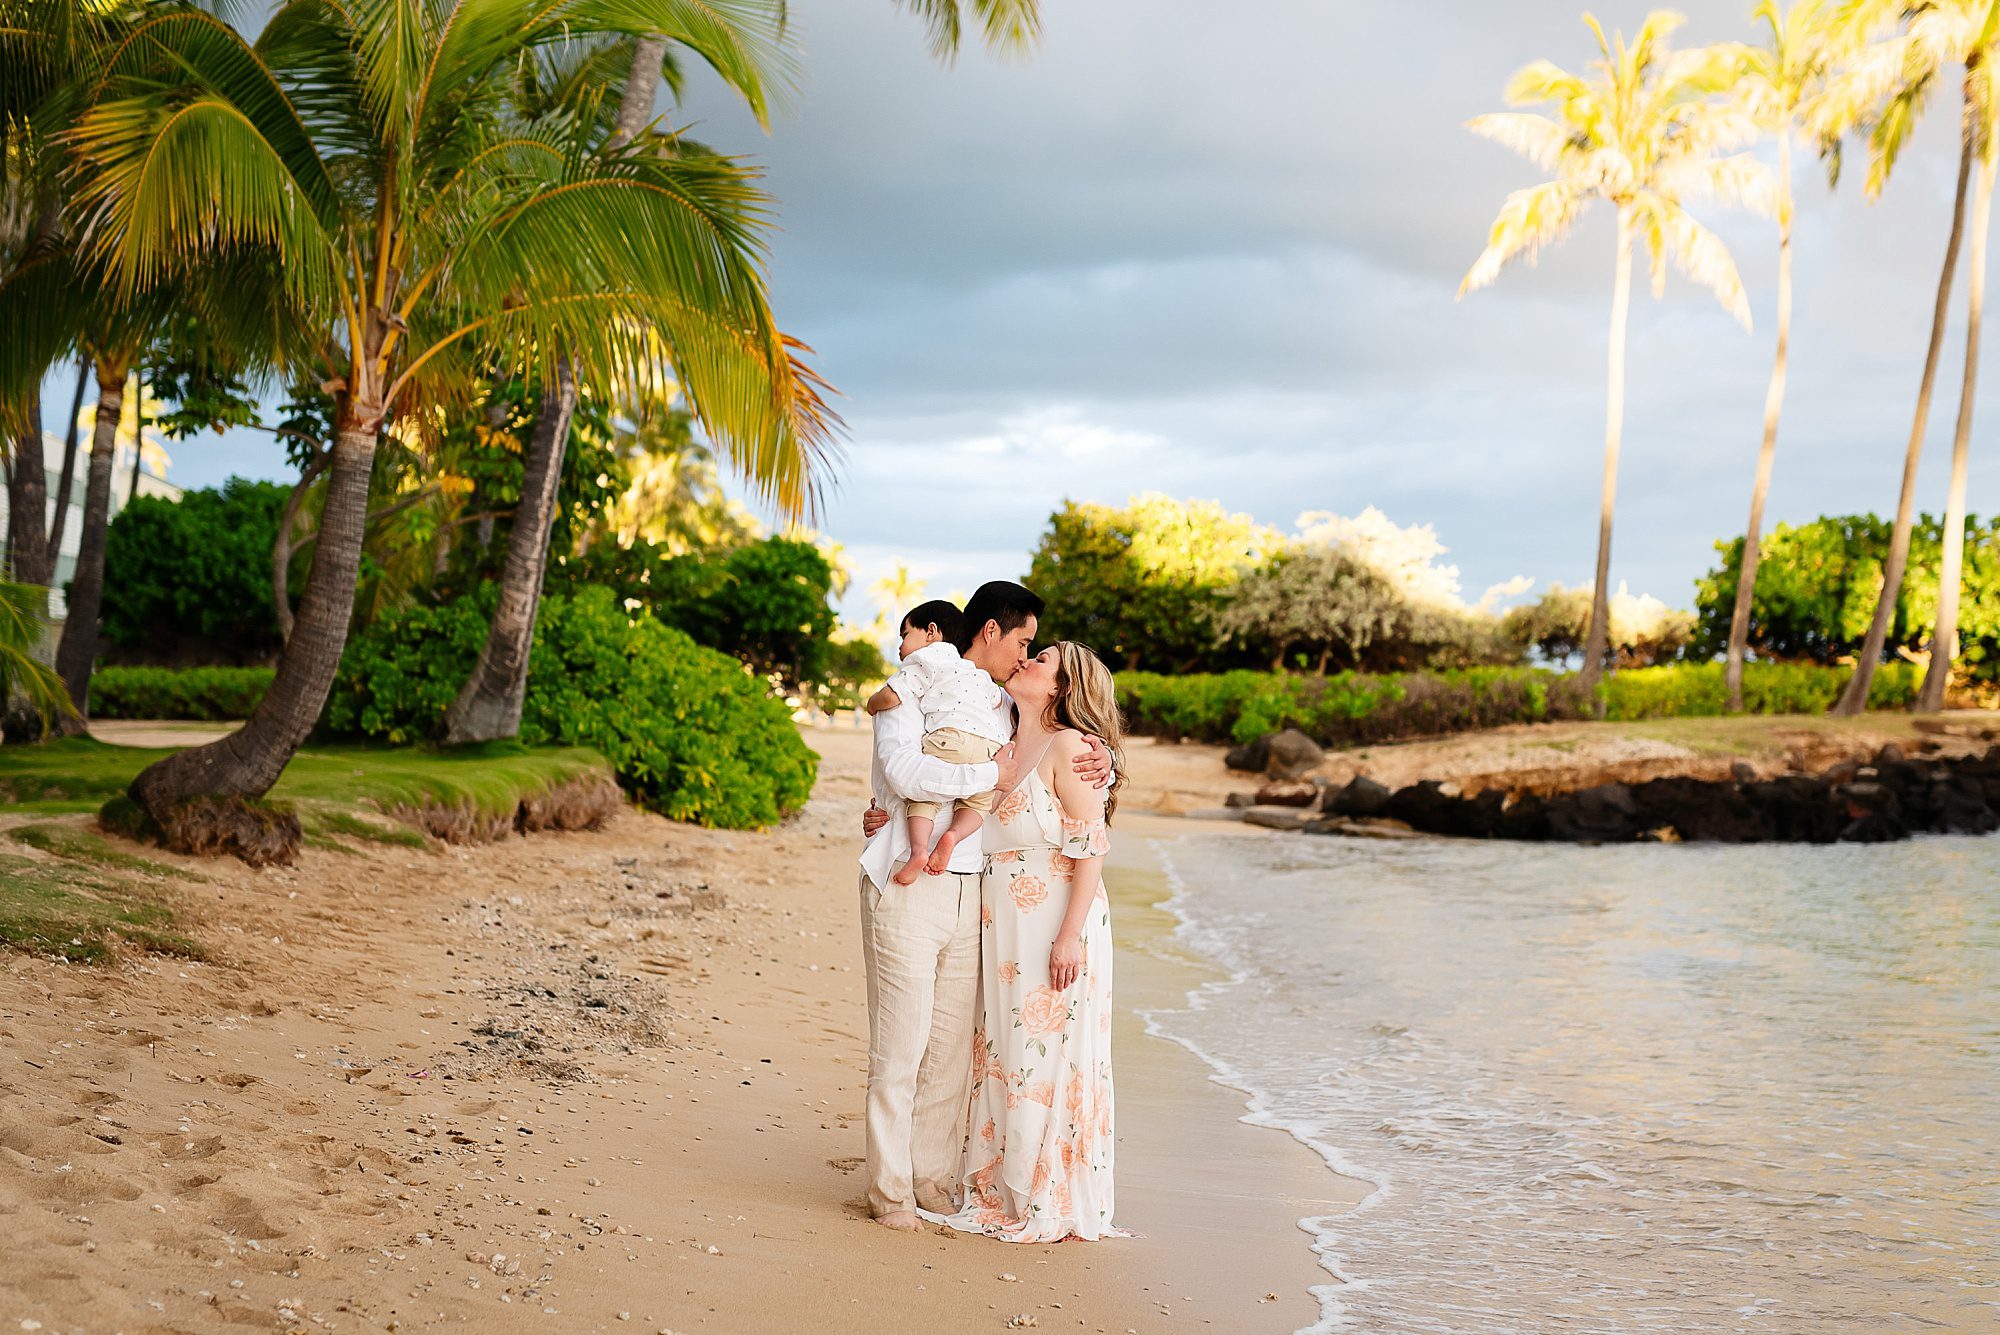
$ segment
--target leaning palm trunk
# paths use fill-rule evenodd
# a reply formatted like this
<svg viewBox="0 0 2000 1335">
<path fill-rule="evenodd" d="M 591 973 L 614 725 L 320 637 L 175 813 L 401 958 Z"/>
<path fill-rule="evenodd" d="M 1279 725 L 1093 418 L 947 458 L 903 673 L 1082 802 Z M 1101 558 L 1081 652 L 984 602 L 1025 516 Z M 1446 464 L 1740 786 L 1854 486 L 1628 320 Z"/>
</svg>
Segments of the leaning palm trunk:
<svg viewBox="0 0 2000 1335">
<path fill-rule="evenodd" d="M 446 742 L 457 745 L 517 736 L 523 708 L 535 625 L 544 581 L 566 443 L 578 391 L 568 360 L 559 358 L 554 381 L 541 404 L 524 459 L 523 487 L 510 530 L 496 609 L 475 668 L 446 714 Z"/>
<path fill-rule="evenodd" d="M 58 729 L 71 734 L 86 731 L 89 688 L 98 649 L 98 622 L 102 604 L 105 556 L 113 466 L 117 448 L 117 431 L 122 418 L 127 370 L 122 363 L 99 358 L 95 371 L 99 389 L 76 568 L 69 586 L 65 622 L 57 656 L 57 667 L 75 711 L 59 722 Z"/>
<path fill-rule="evenodd" d="M 446 741 L 457 746 L 516 736 L 519 732 L 536 621 L 544 580 L 559 487 L 578 390 L 567 358 L 559 358 L 554 384 L 543 397 L 523 460 L 523 491 L 512 520 L 495 613 L 478 660 L 446 716 Z M 665 39 L 651 36 L 638 41 L 620 103 L 615 129 L 603 151 L 616 152 L 630 142 L 648 121 L 662 72 Z"/>
<path fill-rule="evenodd" d="M 1889 620 L 1899 599 L 1908 556 L 1914 513 L 1915 491 L 1956 266 L 1963 239 L 1967 192 L 1974 155 L 1972 102 L 1968 98 L 1949 240 L 1940 275 L 1929 343 L 1904 464 L 1899 501 L 1876 608 L 1856 663 L 1856 670 L 1831 712 L 1843 716 L 1859 715 L 1867 707 L 1873 677 L 1884 648 Z"/>
<path fill-rule="evenodd" d="M 79 422 L 91 364 L 88 357 L 79 358 L 76 384 L 69 414 L 61 472 L 57 484 L 53 517 L 50 523 L 48 542 L 52 565 L 60 559 L 71 500 L 74 469 L 79 443 Z"/>
<path fill-rule="evenodd" d="M 1997 158 L 1989 135 L 1980 160 L 1972 223 L 1971 249 L 1968 266 L 1969 304 L 1961 398 L 1957 419 L 1946 516 L 1942 534 L 1942 552 L 1937 615 L 1927 670 L 1916 707 L 1921 712 L 1942 710 L 1955 654 L 1965 526 L 1967 468 L 1978 368 L 1986 252 Z"/>
<path fill-rule="evenodd" d="M 1626 347 L 1633 251 L 1633 226 L 1624 210 L 1620 213 L 1608 360 L 1607 418 L 1596 570 L 1591 615 L 1587 632 L 1582 678 L 1587 687 L 1596 685 L 1608 655 L 1609 583 L 1612 534 L 1624 404 Z"/>
<path fill-rule="evenodd" d="M 1789 129 L 1779 137 L 1780 183 L 1776 346 L 1764 413 L 1764 423 L 1727 650 L 1725 676 L 1728 713 L 1740 713 L 1743 708 L 1743 671 L 1756 576 L 1760 560 L 1761 524 L 1771 476 L 1785 388 L 1792 295 L 1792 262 L 1791 235 L 1792 213 L 1790 143 Z"/>
<path fill-rule="evenodd" d="M 315 550 L 303 595 L 272 685 L 242 728 L 218 741 L 174 754 L 143 771 L 129 788 L 130 796 L 157 819 L 178 804 L 196 796 L 257 798 L 269 790 L 317 722 L 338 668 L 352 611 L 366 521 L 370 478 L 382 416 L 379 406 L 349 403 L 342 406 Z"/>
</svg>

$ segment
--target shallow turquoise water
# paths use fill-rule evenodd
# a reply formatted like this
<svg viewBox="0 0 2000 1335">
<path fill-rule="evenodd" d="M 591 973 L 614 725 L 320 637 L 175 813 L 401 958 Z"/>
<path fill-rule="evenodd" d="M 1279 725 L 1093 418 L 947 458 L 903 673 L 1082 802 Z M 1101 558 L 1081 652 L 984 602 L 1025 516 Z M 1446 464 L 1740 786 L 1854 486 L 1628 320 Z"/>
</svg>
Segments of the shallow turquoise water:
<svg viewBox="0 0 2000 1335">
<path fill-rule="evenodd" d="M 1320 838 L 1187 838 L 1161 843 L 1190 941 L 1238 976 L 1153 1019 L 1253 1094 L 1257 1117 L 1289 1129 L 1380 1190 L 1359 1212 L 1314 1223 L 1333 1282 L 1322 1295 L 1329 1328 L 1390 1332 L 2000 1330 L 2000 840 L 1934 838 L 1896 846 L 1589 848 L 1447 841 L 1388 844 Z"/>
</svg>

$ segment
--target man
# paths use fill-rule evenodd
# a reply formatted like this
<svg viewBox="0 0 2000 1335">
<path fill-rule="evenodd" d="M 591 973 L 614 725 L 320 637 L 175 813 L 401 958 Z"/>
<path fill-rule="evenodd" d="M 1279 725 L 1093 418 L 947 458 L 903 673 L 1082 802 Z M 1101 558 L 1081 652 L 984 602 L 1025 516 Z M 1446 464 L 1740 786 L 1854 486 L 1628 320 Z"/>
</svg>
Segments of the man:
<svg viewBox="0 0 2000 1335">
<path fill-rule="evenodd" d="M 988 790 L 1013 788 L 1019 765 L 1011 744 L 991 762 L 959 766 L 922 754 L 922 716 L 913 706 L 901 705 L 874 715 L 873 802 L 864 828 L 872 835 L 861 857 L 860 904 L 870 1023 L 869 1069 L 865 1124 L 867 1197 L 871 1215 L 885 1227 L 918 1231 L 918 1206 L 943 1214 L 955 1211 L 968 1105 L 980 959 L 980 883 L 985 859 L 979 832 L 957 844 L 945 873 L 921 875 L 913 886 L 895 886 L 888 875 L 899 861 L 900 804 L 915 800 L 945 803 Z M 1002 685 L 1027 660 L 1044 604 L 1022 585 L 998 580 L 980 587 L 966 605 L 957 642 L 961 655 Z M 1077 762 L 1078 772 L 1098 782 L 1109 775 L 1109 756 L 1095 747 Z M 1003 695 L 995 709 L 1011 736 L 1013 705 Z M 904 855 L 921 859 L 929 850 L 908 850 Z"/>
</svg>

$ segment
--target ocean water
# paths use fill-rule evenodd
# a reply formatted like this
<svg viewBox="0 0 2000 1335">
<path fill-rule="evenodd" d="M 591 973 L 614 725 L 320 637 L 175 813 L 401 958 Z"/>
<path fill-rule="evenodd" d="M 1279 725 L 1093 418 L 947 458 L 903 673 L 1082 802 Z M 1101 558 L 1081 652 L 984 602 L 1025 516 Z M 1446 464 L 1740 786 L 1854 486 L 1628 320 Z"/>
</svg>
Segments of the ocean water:
<svg viewBox="0 0 2000 1335">
<path fill-rule="evenodd" d="M 1618 847 L 1187 836 L 1158 844 L 1187 941 L 1234 976 L 1147 1018 L 1251 1095 L 1252 1119 L 1287 1129 L 1375 1191 L 1354 1213 L 1304 1222 L 1331 1280 L 1320 1292 L 1323 1330 L 1386 1332 L 2000 1331 L 2000 839 L 1929 839 L 1893 846 Z"/>
</svg>

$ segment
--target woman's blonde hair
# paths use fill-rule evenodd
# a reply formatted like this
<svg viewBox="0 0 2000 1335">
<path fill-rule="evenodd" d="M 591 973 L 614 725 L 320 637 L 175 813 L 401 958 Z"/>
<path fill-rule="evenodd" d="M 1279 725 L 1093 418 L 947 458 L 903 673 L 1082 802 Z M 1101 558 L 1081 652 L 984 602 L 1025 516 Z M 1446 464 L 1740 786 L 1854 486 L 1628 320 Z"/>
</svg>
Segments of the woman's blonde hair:
<svg viewBox="0 0 2000 1335">
<path fill-rule="evenodd" d="M 1056 685 L 1043 720 L 1050 729 L 1072 728 L 1102 740 L 1113 756 L 1114 779 L 1106 796 L 1105 816 L 1108 823 L 1117 806 L 1118 794 L 1128 779 L 1122 749 L 1122 718 L 1117 704 L 1113 674 L 1090 649 L 1076 642 L 1059 641 L 1054 645 L 1058 653 Z"/>
</svg>

